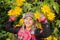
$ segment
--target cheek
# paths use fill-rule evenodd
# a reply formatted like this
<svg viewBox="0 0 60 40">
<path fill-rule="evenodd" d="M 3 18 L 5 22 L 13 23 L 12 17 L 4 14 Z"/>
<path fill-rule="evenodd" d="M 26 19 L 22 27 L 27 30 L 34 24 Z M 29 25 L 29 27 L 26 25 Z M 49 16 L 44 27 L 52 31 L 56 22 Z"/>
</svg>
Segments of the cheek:
<svg viewBox="0 0 60 40">
<path fill-rule="evenodd" d="M 33 25 L 33 21 L 30 21 L 30 24 Z"/>
</svg>

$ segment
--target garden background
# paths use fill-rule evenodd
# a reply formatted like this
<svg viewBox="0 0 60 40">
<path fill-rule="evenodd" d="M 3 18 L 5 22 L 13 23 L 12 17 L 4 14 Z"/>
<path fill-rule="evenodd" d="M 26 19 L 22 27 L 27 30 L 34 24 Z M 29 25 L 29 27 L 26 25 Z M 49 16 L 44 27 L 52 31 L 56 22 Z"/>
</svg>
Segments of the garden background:
<svg viewBox="0 0 60 40">
<path fill-rule="evenodd" d="M 53 28 L 53 32 L 52 35 L 46 38 L 41 39 L 44 40 L 60 40 L 60 0 L 0 0 L 0 40 L 15 40 L 16 38 L 15 39 L 15 34 L 10 33 L 5 31 L 5 27 L 3 26 L 5 22 L 7 22 L 10 16 L 12 16 L 12 15 L 17 17 L 17 19 L 14 23 L 13 25 L 18 26 L 18 27 L 22 25 L 23 23 L 22 14 L 24 14 L 26 12 L 30 11 L 34 11 L 34 14 L 36 14 L 35 17 L 35 19 L 40 18 L 36 16 L 39 15 L 42 13 L 44 13 L 44 14 L 46 17 L 49 23 L 51 23 L 51 26 L 49 27 Z M 40 26 L 39 28 L 41 28 Z M 40 25 L 40 24 L 39 23 L 39 25 Z"/>
</svg>

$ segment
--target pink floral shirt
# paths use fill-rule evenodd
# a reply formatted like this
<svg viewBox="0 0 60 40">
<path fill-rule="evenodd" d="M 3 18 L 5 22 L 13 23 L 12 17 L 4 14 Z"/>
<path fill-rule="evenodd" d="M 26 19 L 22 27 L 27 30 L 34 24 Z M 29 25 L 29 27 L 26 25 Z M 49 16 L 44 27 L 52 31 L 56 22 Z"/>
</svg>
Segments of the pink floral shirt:
<svg viewBox="0 0 60 40">
<path fill-rule="evenodd" d="M 36 38 L 34 34 L 31 35 L 30 31 L 28 30 L 24 30 L 21 28 L 18 32 L 18 37 L 22 40 L 30 40 L 32 37 L 32 40 L 36 40 Z"/>
</svg>

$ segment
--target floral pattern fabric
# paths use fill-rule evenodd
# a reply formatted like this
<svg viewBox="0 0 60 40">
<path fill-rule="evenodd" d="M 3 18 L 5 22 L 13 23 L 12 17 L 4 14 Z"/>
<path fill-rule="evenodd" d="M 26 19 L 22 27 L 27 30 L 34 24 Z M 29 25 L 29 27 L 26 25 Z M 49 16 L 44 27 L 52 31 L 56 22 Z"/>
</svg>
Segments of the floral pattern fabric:
<svg viewBox="0 0 60 40">
<path fill-rule="evenodd" d="M 32 37 L 32 40 L 36 40 L 36 38 L 34 34 L 31 35 L 30 31 L 28 30 L 24 30 L 21 28 L 18 33 L 18 38 L 21 40 L 30 40 Z"/>
</svg>

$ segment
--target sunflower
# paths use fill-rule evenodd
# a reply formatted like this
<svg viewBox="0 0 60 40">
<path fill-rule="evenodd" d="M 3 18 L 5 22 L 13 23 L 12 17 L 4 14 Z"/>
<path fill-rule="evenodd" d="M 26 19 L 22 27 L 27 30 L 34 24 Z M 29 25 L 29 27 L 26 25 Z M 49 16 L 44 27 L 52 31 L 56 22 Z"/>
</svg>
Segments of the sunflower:
<svg viewBox="0 0 60 40">
<path fill-rule="evenodd" d="M 17 16 L 21 14 L 22 10 L 23 9 L 19 7 L 15 7 L 15 8 L 8 11 L 8 15 L 11 16 Z"/>
<path fill-rule="evenodd" d="M 12 9 L 8 11 L 8 15 L 10 16 L 14 15 L 15 16 L 16 15 L 13 9 Z"/>
<path fill-rule="evenodd" d="M 51 10 L 49 6 L 47 5 L 45 5 L 41 7 L 42 12 L 45 13 L 49 13 Z"/>
<path fill-rule="evenodd" d="M 18 7 L 15 7 L 14 10 L 17 15 L 21 15 L 20 14 L 18 14 L 22 12 L 22 8 Z"/>
<path fill-rule="evenodd" d="M 10 38 L 6 38 L 6 40 L 10 40 Z"/>
<path fill-rule="evenodd" d="M 52 21 L 55 19 L 55 14 L 51 12 L 49 14 L 48 12 L 48 16 L 47 14 L 49 20 Z"/>
<path fill-rule="evenodd" d="M 39 12 L 35 12 L 37 13 L 34 13 L 34 17 L 37 19 L 41 18 L 40 17 L 40 13 Z"/>
<path fill-rule="evenodd" d="M 19 21 L 19 23 L 23 24 L 24 20 L 22 17 Z"/>
<path fill-rule="evenodd" d="M 26 0 L 16 0 L 16 4 L 17 6 L 21 6 L 25 1 L 26 3 Z"/>
<path fill-rule="evenodd" d="M 49 37 L 43 39 L 46 40 L 53 40 L 51 39 L 56 40 L 58 39 L 54 36 L 50 35 Z"/>
</svg>

